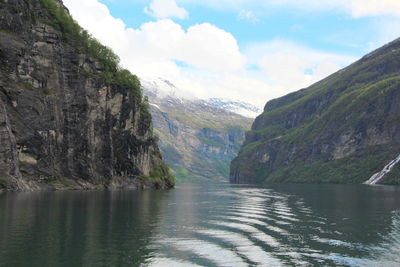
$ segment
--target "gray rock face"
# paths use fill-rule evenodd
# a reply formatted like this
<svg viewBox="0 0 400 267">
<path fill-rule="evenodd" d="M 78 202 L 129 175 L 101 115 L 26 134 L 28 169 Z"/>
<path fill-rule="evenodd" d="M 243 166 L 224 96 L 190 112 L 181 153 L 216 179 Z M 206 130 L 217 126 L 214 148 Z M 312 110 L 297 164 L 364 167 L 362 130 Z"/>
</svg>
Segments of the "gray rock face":
<svg viewBox="0 0 400 267">
<path fill-rule="evenodd" d="M 0 187 L 13 190 L 114 187 L 141 187 L 145 186 L 168 187 L 172 185 L 168 171 L 163 163 L 156 143 L 150 129 L 151 122 L 146 105 L 137 93 L 120 85 L 107 83 L 103 77 L 104 70 L 99 61 L 89 56 L 72 40 L 68 40 L 62 31 L 54 25 L 54 17 L 42 6 L 41 1 L 29 0 L 16 0 L 10 1 L 0 0 L 0 58 L 1 62 L 0 79 Z M 151 182 L 148 176 L 153 176 L 157 182 Z"/>
<path fill-rule="evenodd" d="M 366 56 L 350 66 L 307 88 L 267 103 L 263 113 L 255 121 L 237 158 L 232 162 L 230 180 L 234 183 L 292 182 L 363 183 L 397 156 L 400 150 L 400 126 L 399 122 L 400 110 L 400 38 Z M 400 182 L 400 177 L 391 178 L 390 184 Z"/>
</svg>

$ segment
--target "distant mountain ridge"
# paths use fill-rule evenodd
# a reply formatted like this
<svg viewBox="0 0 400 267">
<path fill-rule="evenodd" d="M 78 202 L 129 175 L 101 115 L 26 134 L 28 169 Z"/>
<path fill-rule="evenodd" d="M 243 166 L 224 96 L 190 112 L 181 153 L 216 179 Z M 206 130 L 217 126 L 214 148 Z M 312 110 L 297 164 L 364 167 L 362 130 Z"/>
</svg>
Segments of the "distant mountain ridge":
<svg viewBox="0 0 400 267">
<path fill-rule="evenodd" d="M 149 100 L 155 134 L 159 136 L 159 145 L 165 160 L 171 168 L 178 181 L 183 181 L 187 180 L 196 181 L 212 180 L 217 181 L 228 180 L 230 161 L 236 156 L 244 137 L 245 131 L 250 129 L 252 119 L 234 113 L 206 100 L 180 97 L 179 88 L 165 79 L 158 78 L 151 80 L 141 80 L 142 90 Z"/>
<path fill-rule="evenodd" d="M 390 162 L 395 162 L 400 152 L 400 39 L 398 39 L 376 50 L 349 66 L 307 88 L 270 101 L 265 106 L 264 113 L 257 117 L 252 126 L 252 130 L 246 134 L 246 139 L 238 155 L 231 164 L 230 182 L 237 183 L 290 182 L 363 183 L 379 172 L 386 166 L 390 166 L 390 171 L 378 182 L 391 184 L 400 182 L 400 165 L 391 166 Z"/>
<path fill-rule="evenodd" d="M 262 111 L 261 109 L 251 104 L 242 101 L 225 99 L 219 98 L 211 98 L 206 100 L 209 104 L 232 112 L 247 117 L 254 118 L 259 115 Z"/>
<path fill-rule="evenodd" d="M 141 79 L 141 81 L 143 88 L 156 94 L 160 97 L 160 96 L 164 97 L 168 95 L 173 98 L 180 99 L 192 99 L 198 101 L 202 101 L 212 106 L 237 114 L 250 118 L 254 118 L 260 114 L 262 110 L 254 105 L 243 101 L 238 100 L 234 100 L 226 98 L 216 98 L 200 99 L 192 97 L 182 97 L 182 95 L 185 96 L 185 91 L 181 90 L 170 81 L 166 79 L 158 77 L 160 78 L 145 79 Z"/>
</svg>

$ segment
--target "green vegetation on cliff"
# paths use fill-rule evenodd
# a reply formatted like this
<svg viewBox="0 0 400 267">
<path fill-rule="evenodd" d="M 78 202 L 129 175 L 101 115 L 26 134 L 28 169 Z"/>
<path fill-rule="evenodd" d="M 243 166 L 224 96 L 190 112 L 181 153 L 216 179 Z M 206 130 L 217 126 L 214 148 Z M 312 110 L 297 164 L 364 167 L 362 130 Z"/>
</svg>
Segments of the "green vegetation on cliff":
<svg viewBox="0 0 400 267">
<path fill-rule="evenodd" d="M 391 171 L 387 174 L 382 182 L 382 184 L 394 185 L 400 185 L 400 165 L 395 165 Z"/>
<path fill-rule="evenodd" d="M 152 120 L 147 97 L 143 100 L 140 82 L 137 76 L 132 74 L 129 70 L 121 68 L 119 57 L 108 47 L 102 44 L 81 27 L 66 11 L 65 7 L 54 0 L 39 0 L 43 6 L 51 16 L 50 21 L 45 21 L 63 33 L 64 41 L 72 45 L 83 53 L 92 57 L 101 64 L 102 68 L 100 76 L 108 85 L 112 86 L 133 92 L 135 97 L 140 104 L 140 124 L 139 128 L 144 132 L 148 131 L 152 127 L 151 122 Z M 174 177 L 168 173 L 168 166 L 162 160 L 162 156 L 158 150 L 152 156 L 158 158 L 160 162 L 150 173 L 149 177 L 153 180 L 162 184 L 162 177 L 169 176 L 171 184 L 175 184 Z M 151 139 L 156 147 L 157 144 L 157 135 Z"/>
<path fill-rule="evenodd" d="M 168 188 L 174 185 L 174 180 L 162 158 L 157 142 L 157 137 L 153 135 L 148 102 L 143 98 L 138 78 L 127 70 L 120 67 L 118 58 L 113 51 L 93 38 L 74 21 L 60 1 L 50 0 L 15 0 L 0 2 L 0 59 L 2 63 L 0 75 L 0 133 L 1 147 L 6 149 L 0 149 L 0 188 L 13 191 L 24 190 L 122 188 Z"/>
<path fill-rule="evenodd" d="M 263 113 L 255 121 L 251 130 L 246 135 L 246 140 L 238 156 L 231 164 L 231 181 L 238 183 L 255 182 L 318 182 L 341 183 L 361 183 L 380 170 L 400 152 L 400 109 L 398 104 L 400 100 L 400 39 L 389 44 L 371 53 L 352 65 L 307 88 L 268 102 Z M 395 183 L 396 178 L 390 177 L 386 182 Z"/>
<path fill-rule="evenodd" d="M 140 87 L 140 82 L 136 75 L 131 74 L 128 70 L 121 68 L 119 64 L 120 60 L 118 56 L 108 47 L 102 44 L 93 37 L 76 22 L 74 20 L 66 11 L 66 9 L 54 0 L 39 0 L 45 9 L 46 9 L 50 16 L 49 20 L 43 22 L 51 25 L 60 31 L 62 34 L 64 41 L 72 45 L 76 48 L 97 60 L 102 66 L 102 71 L 101 75 L 108 84 L 117 86 L 131 90 L 140 98 L 142 97 Z"/>
</svg>

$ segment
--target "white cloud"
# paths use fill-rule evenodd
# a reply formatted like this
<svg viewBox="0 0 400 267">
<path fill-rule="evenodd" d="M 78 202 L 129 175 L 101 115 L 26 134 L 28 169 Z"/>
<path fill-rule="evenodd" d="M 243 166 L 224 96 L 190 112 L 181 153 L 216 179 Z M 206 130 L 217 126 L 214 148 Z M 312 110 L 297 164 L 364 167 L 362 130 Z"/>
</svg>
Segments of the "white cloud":
<svg viewBox="0 0 400 267">
<path fill-rule="evenodd" d="M 215 9 L 224 12 L 231 12 L 238 13 L 242 19 L 249 18 L 253 15 L 248 10 L 257 10 L 257 18 L 260 22 L 264 18 L 269 16 L 271 12 L 288 11 L 302 16 L 307 15 L 312 16 L 314 12 L 319 15 L 323 12 L 331 14 L 344 14 L 353 19 L 368 18 L 368 20 L 363 20 L 366 24 L 364 32 L 355 36 L 354 32 L 347 29 L 342 29 L 343 32 L 329 33 L 325 39 L 330 39 L 331 43 L 340 43 L 345 46 L 351 47 L 359 47 L 362 53 L 369 52 L 400 36 L 399 24 L 400 18 L 400 0 L 261 0 L 204 0 L 200 1 L 194 0 L 181 0 L 192 5 L 197 5 Z M 294 25 L 291 29 L 294 33 L 303 30 L 301 26 Z M 375 41 L 369 41 L 372 39 L 365 36 L 374 36 Z M 343 38 L 332 38 L 335 36 L 339 36 L 344 34 Z"/>
<path fill-rule="evenodd" d="M 383 45 L 395 39 L 400 37 L 400 18 L 380 18 L 382 19 L 378 19 L 371 23 L 370 28 L 375 32 L 376 32 L 374 40 L 374 42 L 370 42 L 368 47 L 369 51 L 378 48 Z"/>
<path fill-rule="evenodd" d="M 85 28 L 104 44 L 109 46 L 120 56 L 123 66 L 143 78 L 152 77 L 162 77 L 171 81 L 190 95 L 202 98 L 215 97 L 222 97 L 243 100 L 262 107 L 266 101 L 304 87 L 338 69 L 342 66 L 351 62 L 354 58 L 316 51 L 287 41 L 277 40 L 253 45 L 241 52 L 235 38 L 232 34 L 209 23 L 205 23 L 194 25 L 185 30 L 178 24 L 169 19 L 164 19 L 146 23 L 136 29 L 127 27 L 122 20 L 113 17 L 106 6 L 95 0 L 63 0 L 74 18 Z"/>
<path fill-rule="evenodd" d="M 138 29 L 126 29 L 126 36 L 129 44 L 123 52 L 122 62 L 128 64 L 139 60 L 148 61 L 153 60 L 157 61 L 162 60 L 177 61 L 194 68 L 204 69 L 210 71 L 231 71 L 240 69 L 244 66 L 245 60 L 243 56 L 240 52 L 235 38 L 229 33 L 207 23 L 200 24 L 189 27 L 187 31 L 183 30 L 180 25 L 170 20 L 157 20 L 159 21 L 145 23 Z"/>
<path fill-rule="evenodd" d="M 270 0 L 266 1 L 254 0 L 221 0 L 217 1 L 213 0 L 204 0 L 200 1 L 194 0 L 185 0 L 185 2 L 189 2 L 193 4 L 202 5 L 217 9 L 224 10 L 228 9 L 237 11 L 249 9 L 264 9 L 268 10 L 272 8 L 278 8 L 282 7 L 287 8 L 300 9 L 304 11 L 315 12 L 326 10 L 330 10 L 345 11 L 355 17 L 388 15 L 393 15 L 400 16 L 400 0 Z"/>
<path fill-rule="evenodd" d="M 259 22 L 259 20 L 256 16 L 253 11 L 249 10 L 241 9 L 243 10 L 240 10 L 237 17 L 238 17 L 238 19 L 251 22 L 251 23 L 255 23 Z"/>
<path fill-rule="evenodd" d="M 187 18 L 189 14 L 188 13 L 186 9 L 179 7 L 175 1 L 176 0 L 153 0 L 149 7 L 144 8 L 145 13 L 156 18 L 160 19 L 171 18 L 175 17 L 176 18 L 183 19 Z"/>
<path fill-rule="evenodd" d="M 248 47 L 246 53 L 251 64 L 259 66 L 267 78 L 270 85 L 282 87 L 287 92 L 306 87 L 319 80 L 340 69 L 356 59 L 354 57 L 313 50 L 289 41 L 283 40 L 275 40 L 264 43 L 254 44 Z"/>
<path fill-rule="evenodd" d="M 197 67 L 215 71 L 228 71 L 240 69 L 244 66 L 245 60 L 239 50 L 236 39 L 231 34 L 208 23 L 202 23 L 204 24 L 194 25 L 187 30 L 186 37 L 180 48 L 181 58 L 177 57 L 177 58 L 185 61 Z"/>
<path fill-rule="evenodd" d="M 387 14 L 393 15 L 400 16 L 400 0 L 352 0 L 350 8 L 353 16 L 356 17 L 372 16 L 389 15 Z"/>
<path fill-rule="evenodd" d="M 71 13 L 78 22 L 103 43 L 111 47 L 121 58 L 123 64 L 129 65 L 133 62 L 142 61 L 163 61 L 167 60 L 180 61 L 192 67 L 199 68 L 203 68 L 211 71 L 234 70 L 242 68 L 245 62 L 243 55 L 241 54 L 236 40 L 231 34 L 208 23 L 199 24 L 189 27 L 187 31 L 183 30 L 180 25 L 168 19 L 145 23 L 138 29 L 129 28 L 119 19 L 113 18 L 106 6 L 100 3 L 96 0 L 89 0 L 82 2 L 78 0 L 64 0 L 65 4 L 69 7 Z"/>
</svg>

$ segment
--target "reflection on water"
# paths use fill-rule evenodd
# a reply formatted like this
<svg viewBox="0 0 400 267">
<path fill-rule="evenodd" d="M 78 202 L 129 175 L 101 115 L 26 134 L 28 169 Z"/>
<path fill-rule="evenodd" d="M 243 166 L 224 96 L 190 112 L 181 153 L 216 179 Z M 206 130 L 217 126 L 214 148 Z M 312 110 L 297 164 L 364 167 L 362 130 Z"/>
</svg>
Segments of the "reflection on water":
<svg viewBox="0 0 400 267">
<path fill-rule="evenodd" d="M 248 186 L 233 186 L 225 184 L 186 185 L 170 191 L 59 192 L 53 193 L 7 194 L 0 195 L 0 266 L 189 266 L 306 266 L 310 265 L 373 266 L 398 266 L 400 259 L 400 187 L 384 187 L 324 185 L 276 185 L 261 189 Z"/>
<path fill-rule="evenodd" d="M 157 217 L 164 194 L 158 192 L 113 191 L 109 192 L 68 192 L 8 194 L 0 195 L 0 266 L 116 266 L 139 265 L 150 252 L 148 248 L 150 235 L 157 224 Z"/>
</svg>

